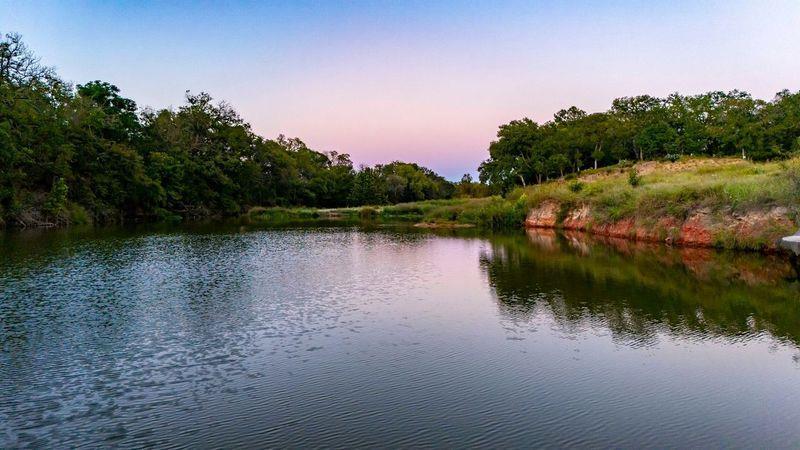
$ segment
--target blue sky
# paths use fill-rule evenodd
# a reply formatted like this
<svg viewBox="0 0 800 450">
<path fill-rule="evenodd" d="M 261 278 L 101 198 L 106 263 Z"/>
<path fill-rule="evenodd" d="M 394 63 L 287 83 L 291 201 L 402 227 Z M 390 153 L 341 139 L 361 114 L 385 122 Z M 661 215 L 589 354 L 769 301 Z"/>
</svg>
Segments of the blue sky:
<svg viewBox="0 0 800 450">
<path fill-rule="evenodd" d="M 575 105 L 590 111 L 606 109 L 614 97 L 641 94 L 696 93 L 711 90 L 743 89 L 765 99 L 782 89 L 800 90 L 800 1 L 718 1 L 468 2 L 464 1 L 302 2 L 49 2 L 0 0 L 0 31 L 21 32 L 31 47 L 66 79 L 78 83 L 99 79 L 114 83 L 142 106 L 163 107 L 179 105 L 186 90 L 207 92 L 232 104 L 258 133 L 271 138 L 280 133 L 300 137 L 315 149 L 349 152 L 357 163 L 374 163 L 398 159 L 421 162 L 453 179 L 475 170 L 500 124 L 526 116 L 545 122 L 560 108 Z"/>
</svg>

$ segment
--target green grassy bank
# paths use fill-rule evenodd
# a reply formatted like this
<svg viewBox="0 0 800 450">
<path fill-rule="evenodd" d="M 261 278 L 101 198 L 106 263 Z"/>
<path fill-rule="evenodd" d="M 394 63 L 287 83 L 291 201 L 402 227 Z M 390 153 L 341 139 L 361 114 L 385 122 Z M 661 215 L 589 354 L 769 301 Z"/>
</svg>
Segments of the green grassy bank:
<svg viewBox="0 0 800 450">
<path fill-rule="evenodd" d="M 597 170 L 586 171 L 570 180 L 561 180 L 514 191 L 509 198 L 527 197 L 528 205 L 535 207 L 548 200 L 556 201 L 564 205 L 589 205 L 598 222 L 609 222 L 629 218 L 659 218 L 667 216 L 684 219 L 690 211 L 703 207 L 716 212 L 742 213 L 759 208 L 783 206 L 797 213 L 800 202 L 800 158 L 780 162 L 754 163 L 738 159 L 686 158 L 676 162 L 647 162 L 634 165 L 619 165 Z"/>
</svg>

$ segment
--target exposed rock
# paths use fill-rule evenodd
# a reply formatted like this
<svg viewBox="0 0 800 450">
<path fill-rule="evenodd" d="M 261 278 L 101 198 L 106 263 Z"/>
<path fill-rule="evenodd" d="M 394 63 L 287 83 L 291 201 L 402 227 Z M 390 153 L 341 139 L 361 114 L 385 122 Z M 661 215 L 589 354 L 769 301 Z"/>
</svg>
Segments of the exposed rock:
<svg viewBox="0 0 800 450">
<path fill-rule="evenodd" d="M 525 226 L 529 228 L 554 228 L 557 226 L 558 214 L 560 210 L 560 203 L 552 201 L 548 201 L 543 203 L 538 207 L 531 210 L 525 222 Z"/>
<path fill-rule="evenodd" d="M 782 238 L 780 242 L 781 247 L 791 252 L 796 255 L 800 255 L 800 231 L 791 236 L 787 236 Z"/>
<path fill-rule="evenodd" d="M 711 231 L 712 230 L 711 213 L 706 209 L 701 209 L 691 214 L 680 228 L 680 234 L 676 244 L 687 246 L 693 246 L 710 247 L 714 245 L 714 237 Z"/>
<path fill-rule="evenodd" d="M 562 225 L 564 229 L 584 231 L 590 227 L 591 223 L 591 210 L 588 205 L 582 205 L 574 209 L 570 210 L 564 220 Z"/>
<path fill-rule="evenodd" d="M 635 224 L 633 218 L 626 218 L 619 221 L 596 226 L 592 228 L 592 232 L 602 234 L 609 237 L 630 239 L 634 239 L 636 235 L 635 230 Z"/>
</svg>

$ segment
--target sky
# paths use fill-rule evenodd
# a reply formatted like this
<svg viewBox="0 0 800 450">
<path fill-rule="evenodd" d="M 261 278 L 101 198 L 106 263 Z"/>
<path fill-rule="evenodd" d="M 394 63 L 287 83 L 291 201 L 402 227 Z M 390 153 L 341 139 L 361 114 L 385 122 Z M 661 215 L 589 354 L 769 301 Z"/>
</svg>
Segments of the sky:
<svg viewBox="0 0 800 450">
<path fill-rule="evenodd" d="M 525 116 L 544 123 L 559 109 L 575 105 L 589 112 L 606 110 L 614 98 L 642 94 L 664 96 L 674 92 L 692 94 L 714 90 L 742 89 L 766 100 L 782 89 L 800 90 L 800 1 L 676 1 L 290 1 L 278 2 L 16 1 L 0 0 L 0 32 L 18 32 L 47 65 L 55 66 L 62 78 L 78 84 L 97 79 L 113 83 L 142 107 L 178 107 L 187 91 L 206 92 L 231 104 L 259 135 L 299 137 L 314 150 L 348 152 L 357 165 L 403 160 L 421 163 L 452 179 L 476 171 L 500 125 Z"/>
</svg>

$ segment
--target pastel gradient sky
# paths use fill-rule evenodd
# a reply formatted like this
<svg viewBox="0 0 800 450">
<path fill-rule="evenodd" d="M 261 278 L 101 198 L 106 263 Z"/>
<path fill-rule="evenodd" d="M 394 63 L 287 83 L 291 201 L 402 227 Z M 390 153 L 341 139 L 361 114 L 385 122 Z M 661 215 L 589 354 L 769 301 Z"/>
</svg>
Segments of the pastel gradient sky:
<svg viewBox="0 0 800 450">
<path fill-rule="evenodd" d="M 232 104 L 259 134 L 272 138 L 280 133 L 303 138 L 313 149 L 349 152 L 356 163 L 376 163 L 398 159 L 420 162 L 453 179 L 474 170 L 484 158 L 498 125 L 525 116 L 544 122 L 559 108 L 576 105 L 588 111 L 605 110 L 615 97 L 645 93 L 662 96 L 672 92 L 691 93 L 739 88 L 769 100 L 780 89 L 800 90 L 800 1 L 523 1 L 415 1 L 155 2 L 63 1 L 53 2 L 0 0 L 0 31 L 21 32 L 30 46 L 66 79 L 78 83 L 99 79 L 114 83 L 141 106 L 164 107 L 181 105 L 185 90 L 205 91 Z"/>
</svg>

